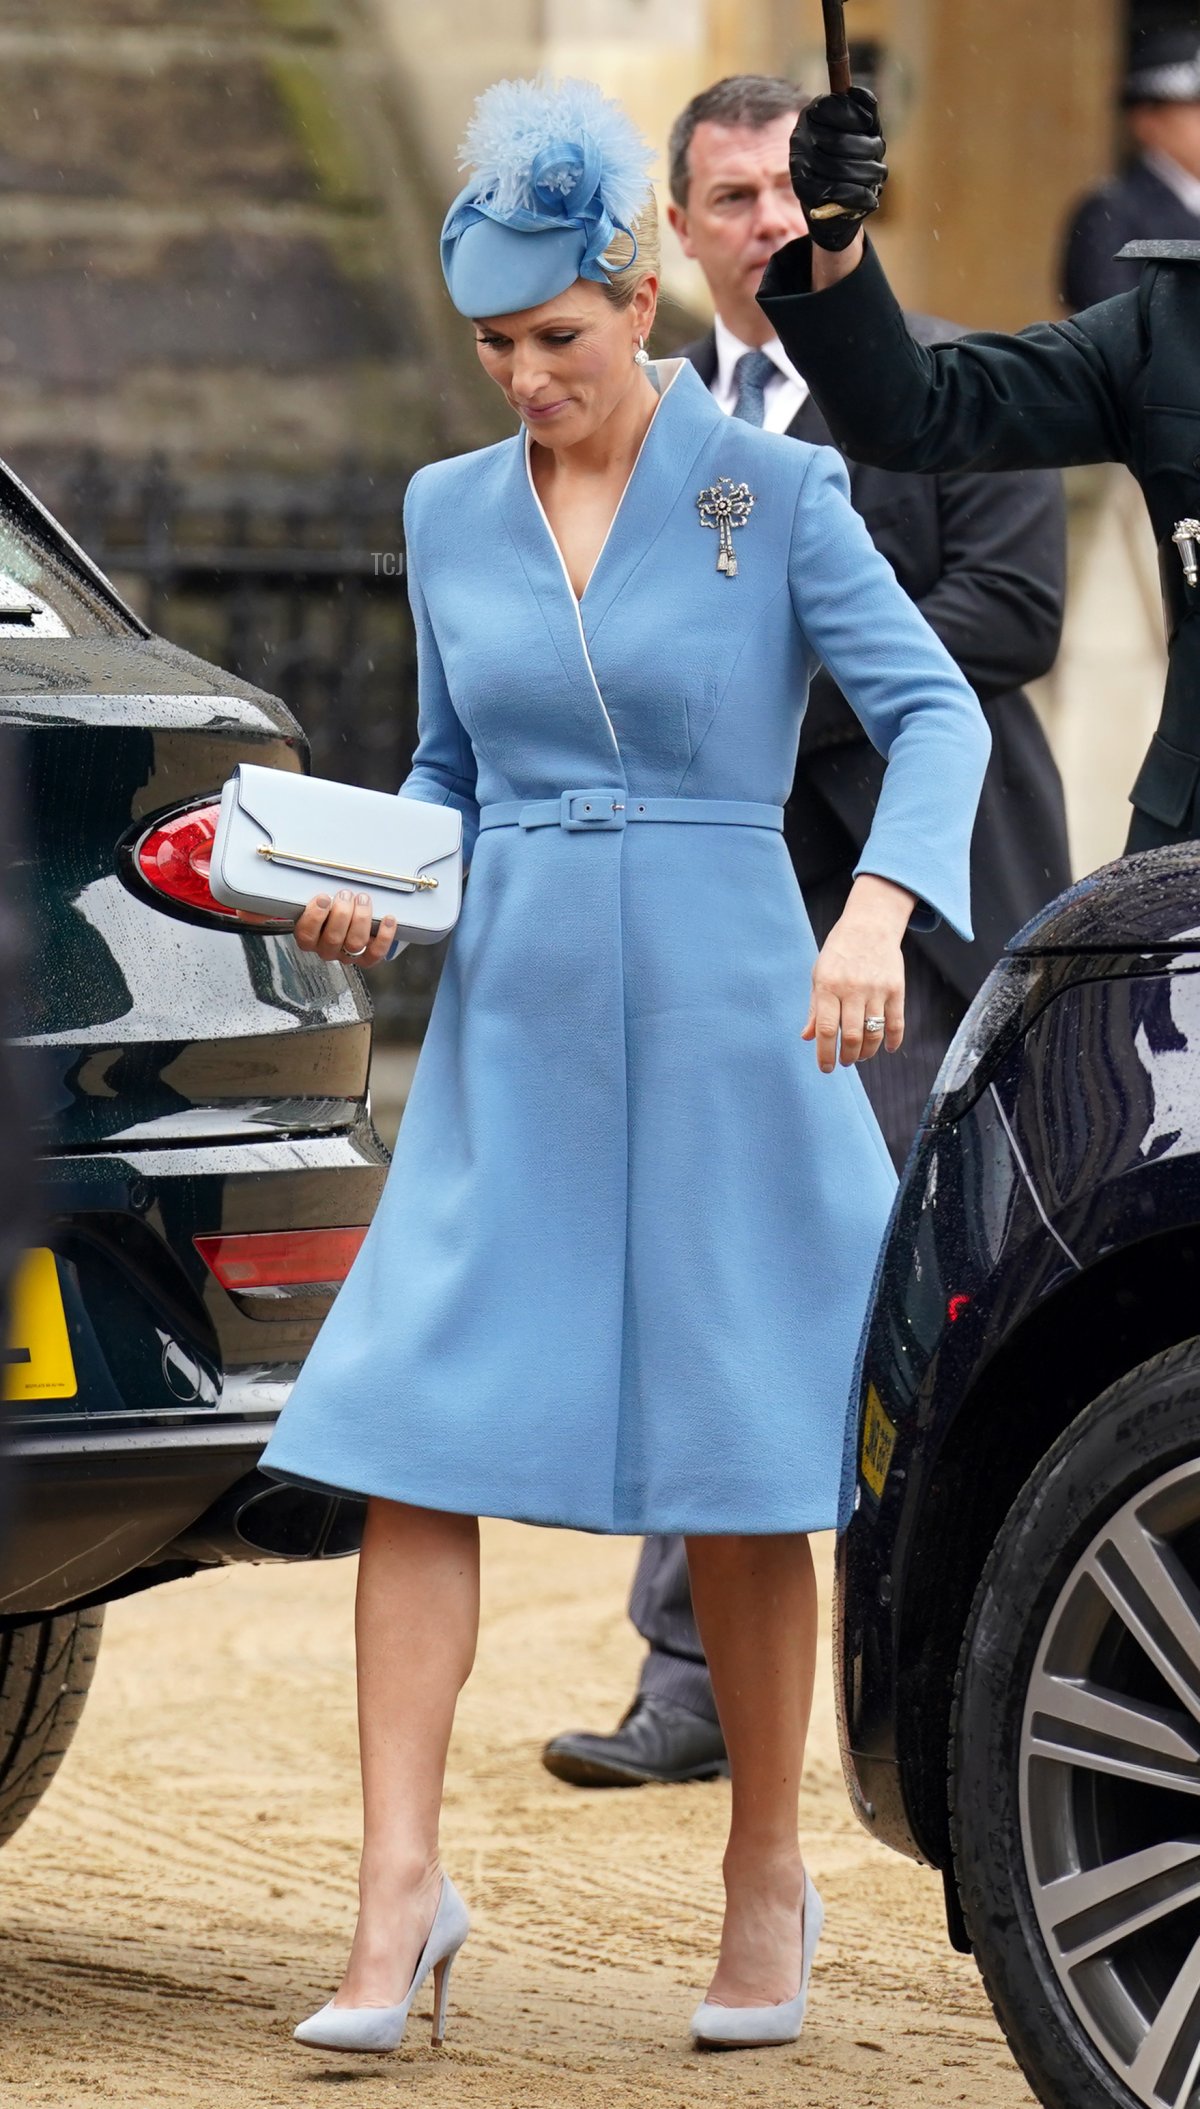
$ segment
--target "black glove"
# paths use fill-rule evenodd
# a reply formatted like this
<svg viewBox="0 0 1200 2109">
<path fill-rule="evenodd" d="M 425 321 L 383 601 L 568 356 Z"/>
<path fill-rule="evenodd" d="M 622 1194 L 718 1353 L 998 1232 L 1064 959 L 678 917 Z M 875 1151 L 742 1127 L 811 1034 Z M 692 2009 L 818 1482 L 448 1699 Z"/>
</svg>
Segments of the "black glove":
<svg viewBox="0 0 1200 2109">
<path fill-rule="evenodd" d="M 805 211 L 813 241 L 825 250 L 840 251 L 850 246 L 864 220 L 878 209 L 887 171 L 877 98 L 870 90 L 854 86 L 844 94 L 827 94 L 812 100 L 802 112 L 790 142 L 790 170 L 793 187 Z"/>
</svg>

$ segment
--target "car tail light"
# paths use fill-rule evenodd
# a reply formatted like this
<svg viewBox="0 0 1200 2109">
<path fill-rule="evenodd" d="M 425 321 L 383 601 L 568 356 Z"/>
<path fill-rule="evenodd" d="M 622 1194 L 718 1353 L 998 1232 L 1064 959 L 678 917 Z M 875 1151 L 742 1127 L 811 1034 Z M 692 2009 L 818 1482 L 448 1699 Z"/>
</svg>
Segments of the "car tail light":
<svg viewBox="0 0 1200 2109">
<path fill-rule="evenodd" d="M 291 920 L 275 920 L 265 917 L 242 918 L 216 898 L 210 887 L 211 858 L 220 810 L 219 802 L 204 801 L 161 817 L 137 841 L 120 846 L 119 867 L 137 891 L 146 886 L 163 906 L 169 905 L 186 919 L 198 914 L 244 930 L 253 927 L 267 934 L 291 930 Z"/>
<path fill-rule="evenodd" d="M 211 856 L 220 806 L 212 803 L 165 819 L 156 824 L 136 847 L 136 864 L 141 875 L 154 890 L 175 901 L 221 915 L 231 914 L 212 894 L 209 883 Z"/>
<path fill-rule="evenodd" d="M 234 1294 L 301 1285 L 336 1284 L 344 1280 L 365 1237 L 368 1225 L 258 1233 L 196 1235 L 192 1241 L 202 1258 L 224 1288 Z"/>
</svg>

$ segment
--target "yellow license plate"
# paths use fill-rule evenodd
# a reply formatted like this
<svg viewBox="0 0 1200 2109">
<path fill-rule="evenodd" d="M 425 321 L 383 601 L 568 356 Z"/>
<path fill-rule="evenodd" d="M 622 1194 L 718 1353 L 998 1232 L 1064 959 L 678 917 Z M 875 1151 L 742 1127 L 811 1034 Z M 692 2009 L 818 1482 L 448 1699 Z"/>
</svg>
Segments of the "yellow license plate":
<svg viewBox="0 0 1200 2109">
<path fill-rule="evenodd" d="M 8 1346 L 3 1358 L 3 1397 L 10 1402 L 74 1398 L 78 1388 L 54 1254 L 46 1248 L 27 1251 L 17 1270 L 12 1288 Z"/>
<path fill-rule="evenodd" d="M 874 1384 L 868 1386 L 861 1449 L 861 1470 L 864 1481 L 877 1500 L 882 1497 L 897 1438 L 897 1430 L 887 1414 Z"/>
</svg>

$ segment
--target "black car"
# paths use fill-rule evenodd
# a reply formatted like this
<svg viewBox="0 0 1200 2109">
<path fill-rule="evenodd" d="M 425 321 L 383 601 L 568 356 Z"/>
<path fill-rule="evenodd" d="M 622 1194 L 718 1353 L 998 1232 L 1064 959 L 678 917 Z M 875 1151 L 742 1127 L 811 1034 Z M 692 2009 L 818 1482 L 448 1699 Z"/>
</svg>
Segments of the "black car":
<svg viewBox="0 0 1200 2109">
<path fill-rule="evenodd" d="M 861 1818 L 882 1840 L 943 1872 L 952 1941 L 974 1953 L 1009 2041 L 1041 2101 L 1055 2109 L 1192 2109 L 1200 2100 L 1200 846 L 1183 845 L 1120 861 L 1079 884 L 1012 941 L 951 1047 L 901 1184 L 864 1339 L 852 1517 L 839 1549 L 839 1693 L 846 1778 Z"/>
<path fill-rule="evenodd" d="M 229 1560 L 331 1555 L 355 1547 L 360 1508 L 276 1485 L 255 1464 L 290 1385 L 371 1220 L 388 1160 L 368 1114 L 370 1008 L 360 977 L 299 950 L 285 926 L 252 931 L 216 904 L 206 882 L 220 786 L 240 759 L 298 771 L 308 758 L 297 724 L 275 699 L 154 637 L 16 478 L 0 466 L 0 769 L 21 779 L 28 855 L 20 889 L 27 949 L 17 1055 L 30 1101 L 40 1110 L 39 1240 L 18 1271 L 5 1364 L 5 1498 L 0 1526 L 0 1839 L 12 1832 L 44 1789 L 74 1728 L 90 1678 L 106 1601 Z"/>
</svg>

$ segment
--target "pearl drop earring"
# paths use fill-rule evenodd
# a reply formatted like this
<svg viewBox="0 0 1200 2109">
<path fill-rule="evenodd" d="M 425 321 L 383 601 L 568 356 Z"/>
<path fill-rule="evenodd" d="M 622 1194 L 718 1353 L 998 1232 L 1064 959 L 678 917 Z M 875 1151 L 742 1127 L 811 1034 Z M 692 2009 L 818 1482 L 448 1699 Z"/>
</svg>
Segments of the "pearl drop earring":
<svg viewBox="0 0 1200 2109">
<path fill-rule="evenodd" d="M 644 338 L 639 337 L 637 348 L 633 354 L 634 363 L 640 367 L 648 366 L 651 362 L 650 357 L 645 349 Z"/>
</svg>

